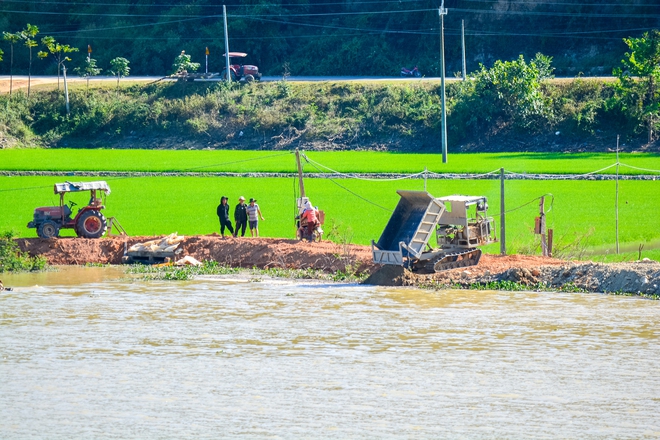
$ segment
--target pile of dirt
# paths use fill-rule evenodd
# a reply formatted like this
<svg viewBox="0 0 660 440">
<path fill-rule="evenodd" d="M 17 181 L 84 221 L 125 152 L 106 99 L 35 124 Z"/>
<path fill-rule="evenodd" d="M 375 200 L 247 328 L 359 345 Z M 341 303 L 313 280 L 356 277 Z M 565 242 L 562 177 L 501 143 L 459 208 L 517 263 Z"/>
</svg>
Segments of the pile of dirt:
<svg viewBox="0 0 660 440">
<path fill-rule="evenodd" d="M 567 285 L 593 292 L 622 292 L 660 295 L 660 263 L 650 260 L 632 263 L 613 263 L 573 262 L 538 256 L 516 255 L 503 256 L 483 254 L 479 265 L 432 274 L 416 274 L 395 266 L 380 266 L 373 263 L 371 250 L 368 246 L 352 245 L 342 245 L 330 242 L 312 243 L 286 239 L 266 238 L 223 238 L 216 234 L 202 236 L 188 236 L 180 243 L 181 256 L 189 255 L 200 261 L 213 260 L 234 267 L 317 269 L 330 273 L 341 271 L 347 273 L 369 273 L 368 284 L 391 286 L 417 286 L 432 282 L 444 285 L 459 285 L 467 287 L 474 284 L 509 281 L 533 287 L 541 283 L 551 288 L 560 288 Z M 126 249 L 135 244 L 152 240 L 159 237 L 115 237 L 100 239 L 66 238 L 50 239 L 28 238 L 16 240 L 20 249 L 32 256 L 41 255 L 51 264 L 79 265 L 88 263 L 119 264 Z"/>
<path fill-rule="evenodd" d="M 214 260 L 233 267 L 258 268 L 312 268 L 330 272 L 344 271 L 359 272 L 371 272 L 376 269 L 373 263 L 370 248 L 356 245 L 339 245 L 331 242 L 311 243 L 294 240 L 269 238 L 223 238 L 217 234 L 202 236 L 187 236 L 180 244 L 181 256 L 189 255 L 199 260 Z M 69 238 L 58 238 L 48 239 L 30 238 L 16 239 L 20 249 L 32 256 L 39 255 L 45 257 L 50 264 L 77 265 L 88 263 L 120 264 L 125 250 L 138 243 L 143 243 L 160 237 L 114 237 L 99 239 Z"/>
</svg>

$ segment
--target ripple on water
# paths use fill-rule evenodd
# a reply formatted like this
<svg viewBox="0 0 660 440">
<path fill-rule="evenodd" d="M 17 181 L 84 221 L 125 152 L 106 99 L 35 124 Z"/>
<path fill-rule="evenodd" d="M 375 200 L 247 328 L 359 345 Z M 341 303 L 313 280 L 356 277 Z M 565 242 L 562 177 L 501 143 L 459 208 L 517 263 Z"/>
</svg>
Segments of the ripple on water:
<svg viewBox="0 0 660 440">
<path fill-rule="evenodd" d="M 309 283 L 269 282 L 251 283 L 230 281 L 158 282 L 123 281 L 103 268 L 81 274 L 39 276 L 38 282 L 27 277 L 12 279 L 16 291 L 0 293 L 0 438 L 153 437 L 386 437 L 455 438 L 532 437 L 635 438 L 660 435 L 659 343 L 660 302 L 593 294 L 443 291 L 439 292 Z"/>
</svg>

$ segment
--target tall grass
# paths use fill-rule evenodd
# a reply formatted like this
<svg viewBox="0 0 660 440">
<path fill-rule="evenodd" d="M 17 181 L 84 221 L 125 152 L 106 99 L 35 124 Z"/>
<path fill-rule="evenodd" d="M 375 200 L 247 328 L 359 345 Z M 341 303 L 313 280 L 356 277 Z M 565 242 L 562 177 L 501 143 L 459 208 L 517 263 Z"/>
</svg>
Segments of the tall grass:
<svg viewBox="0 0 660 440">
<path fill-rule="evenodd" d="M 0 107 L 6 108 L 9 116 L 0 117 L 0 129 L 6 133 L 12 144 L 57 146 L 100 147 L 120 144 L 125 147 L 159 147 L 158 139 L 181 139 L 177 147 L 184 148 L 187 141 L 198 146 L 241 148 L 288 148 L 299 143 L 316 143 L 328 148 L 365 148 L 432 151 L 436 149 L 441 128 L 440 95 L 439 85 L 435 82 L 403 83 L 298 83 L 276 82 L 247 85 L 216 83 L 164 83 L 123 87 L 118 94 L 113 88 L 99 87 L 87 91 L 82 87 L 71 87 L 71 115 L 66 114 L 61 92 L 44 90 L 36 93 L 30 101 L 0 96 Z M 609 136 L 613 139 L 617 133 L 633 133 L 629 129 L 639 123 L 628 115 L 617 113 L 611 84 L 578 80 L 571 83 L 546 83 L 542 90 L 548 106 L 548 116 L 536 123 L 533 135 L 551 136 L 558 131 L 564 137 Z M 489 120 L 477 131 L 468 129 L 475 114 L 486 115 L 493 111 L 474 94 L 478 92 L 458 82 L 448 85 L 448 122 L 451 152 L 459 152 L 464 144 L 487 144 L 497 138 L 501 144 L 507 144 L 507 132 L 503 127 L 513 126 L 515 121 Z"/>
</svg>

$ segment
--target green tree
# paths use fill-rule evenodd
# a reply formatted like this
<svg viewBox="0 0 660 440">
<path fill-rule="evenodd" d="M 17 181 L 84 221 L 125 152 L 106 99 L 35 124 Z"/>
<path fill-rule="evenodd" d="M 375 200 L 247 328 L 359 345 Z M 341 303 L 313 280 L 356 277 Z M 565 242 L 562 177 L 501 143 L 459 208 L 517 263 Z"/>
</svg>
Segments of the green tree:
<svg viewBox="0 0 660 440">
<path fill-rule="evenodd" d="M 623 40 L 630 49 L 621 62 L 624 68 L 614 68 L 614 73 L 619 79 L 619 90 L 622 94 L 627 104 L 626 110 L 634 114 L 646 123 L 648 134 L 648 143 L 654 142 L 654 130 L 658 120 L 660 97 L 660 93 L 657 86 L 660 81 L 660 30 L 655 30 L 644 33 L 641 38 L 628 38 Z"/>
<path fill-rule="evenodd" d="M 172 66 L 172 74 L 185 74 L 189 72 L 194 72 L 198 70 L 200 66 L 200 63 L 191 62 L 191 56 L 182 51 L 181 54 L 176 57 Z"/>
<path fill-rule="evenodd" d="M 527 130 L 536 128 L 551 116 L 551 107 L 541 88 L 541 83 L 544 79 L 552 77 L 551 58 L 538 53 L 530 62 L 526 62 L 521 54 L 518 59 L 511 61 L 496 61 L 492 68 L 488 69 L 482 64 L 479 72 L 474 75 L 474 80 L 462 82 L 458 84 L 460 104 L 456 105 L 466 114 L 465 122 L 477 130 L 491 129 L 495 127 L 502 128 L 508 123 L 514 128 L 518 128 Z"/>
<path fill-rule="evenodd" d="M 96 65 L 96 60 L 90 57 L 86 57 L 84 62 L 82 66 L 75 68 L 74 71 L 81 77 L 85 78 L 87 82 L 87 92 L 89 88 L 89 78 L 95 76 L 99 75 L 101 72 L 103 70 Z"/>
<path fill-rule="evenodd" d="M 53 56 L 57 64 L 58 90 L 60 89 L 60 71 L 65 62 L 72 60 L 65 54 L 69 53 L 76 52 L 80 49 L 67 45 L 61 44 L 52 37 L 46 36 L 41 39 L 42 44 L 47 48 L 48 52 L 39 52 L 38 55 L 41 58 L 46 58 L 50 54 Z"/>
<path fill-rule="evenodd" d="M 14 44 L 18 43 L 21 39 L 20 33 L 15 33 L 3 32 L 3 39 L 10 44 L 10 96 L 12 95 L 13 85 L 13 74 Z"/>
<path fill-rule="evenodd" d="M 38 27 L 34 25 L 28 23 L 25 29 L 20 32 L 21 37 L 24 41 L 24 45 L 29 48 L 29 58 L 28 81 L 28 93 L 27 95 L 29 99 L 31 87 L 31 78 L 32 56 L 32 49 L 38 45 L 35 38 L 39 31 Z"/>
<path fill-rule="evenodd" d="M 121 57 L 116 57 L 110 61 L 111 68 L 110 71 L 113 75 L 117 76 L 118 81 L 117 82 L 117 89 L 119 89 L 120 78 L 129 76 L 130 69 L 129 65 L 130 61 L 125 58 Z"/>
<path fill-rule="evenodd" d="M 0 62 L 4 60 L 3 59 L 4 52 L 1 48 L 0 50 Z"/>
</svg>

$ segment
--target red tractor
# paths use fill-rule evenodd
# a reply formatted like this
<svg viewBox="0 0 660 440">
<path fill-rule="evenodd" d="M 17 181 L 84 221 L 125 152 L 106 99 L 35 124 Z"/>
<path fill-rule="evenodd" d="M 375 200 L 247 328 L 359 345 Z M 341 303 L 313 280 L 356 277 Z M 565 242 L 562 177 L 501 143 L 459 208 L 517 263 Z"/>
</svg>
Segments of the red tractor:
<svg viewBox="0 0 660 440">
<path fill-rule="evenodd" d="M 58 237 L 60 230 L 65 228 L 74 229 L 78 237 L 91 238 L 99 238 L 105 234 L 108 225 L 105 217 L 100 211 L 105 208 L 101 199 L 97 197 L 97 191 L 102 191 L 106 194 L 110 194 L 110 189 L 106 181 L 82 182 L 70 182 L 54 184 L 54 193 L 60 196 L 60 206 L 35 208 L 33 220 L 27 224 L 27 228 L 37 228 L 37 235 L 41 238 L 47 238 Z M 64 204 L 64 194 L 69 193 L 82 192 L 90 191 L 91 197 L 88 205 L 80 208 L 74 217 L 72 217 L 72 208 L 78 204 L 72 201 Z"/>
<path fill-rule="evenodd" d="M 248 65 L 232 64 L 232 58 L 243 58 L 247 57 L 247 53 L 235 52 L 229 52 L 231 79 L 233 81 L 240 81 L 242 80 L 248 83 L 261 79 L 262 75 L 259 71 L 258 67 L 254 65 Z M 227 72 L 225 68 L 221 74 L 221 78 L 227 80 Z M 226 57 L 226 54 L 222 55 Z"/>
</svg>

